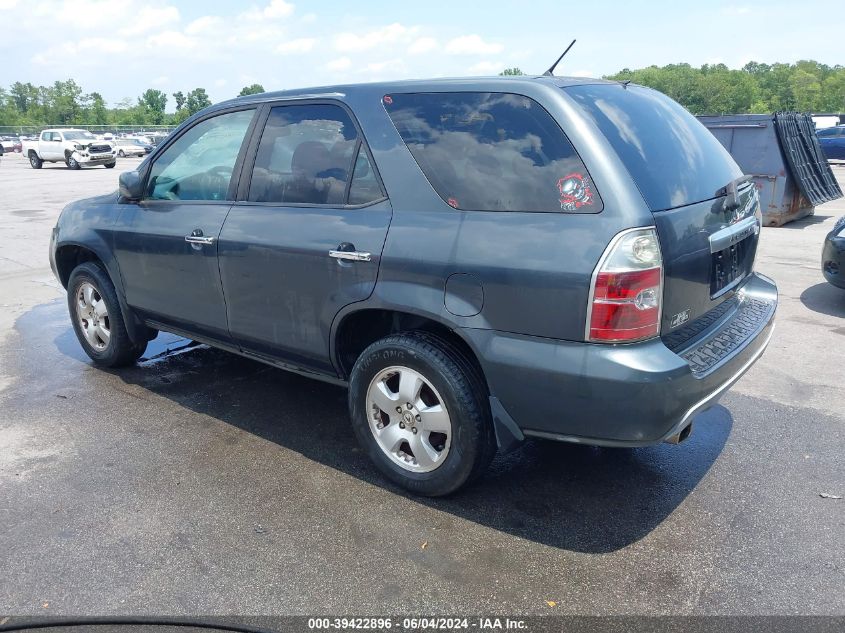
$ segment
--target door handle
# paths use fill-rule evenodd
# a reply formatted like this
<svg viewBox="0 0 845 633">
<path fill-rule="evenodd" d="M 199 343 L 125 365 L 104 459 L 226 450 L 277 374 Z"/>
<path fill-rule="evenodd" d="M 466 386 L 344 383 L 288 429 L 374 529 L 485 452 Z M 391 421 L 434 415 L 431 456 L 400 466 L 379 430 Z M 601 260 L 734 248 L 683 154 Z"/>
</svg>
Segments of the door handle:
<svg viewBox="0 0 845 633">
<path fill-rule="evenodd" d="M 192 244 L 205 245 L 209 245 L 213 244 L 215 237 L 211 236 L 206 237 L 202 236 L 189 235 L 185 237 L 185 241 Z"/>
<path fill-rule="evenodd" d="M 340 260 L 355 261 L 371 261 L 371 253 L 367 252 L 336 250 L 329 250 L 329 256 Z"/>
</svg>

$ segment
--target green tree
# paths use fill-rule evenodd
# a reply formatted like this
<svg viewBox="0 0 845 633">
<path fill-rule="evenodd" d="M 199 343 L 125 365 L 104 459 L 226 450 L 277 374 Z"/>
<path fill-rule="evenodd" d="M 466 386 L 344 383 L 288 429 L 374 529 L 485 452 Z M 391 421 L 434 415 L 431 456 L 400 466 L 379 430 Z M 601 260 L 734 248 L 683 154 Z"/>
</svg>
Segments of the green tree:
<svg viewBox="0 0 845 633">
<path fill-rule="evenodd" d="M 190 116 L 211 105 L 211 102 L 204 88 L 196 88 L 188 93 L 186 100 L 186 106 Z"/>
<path fill-rule="evenodd" d="M 801 111 L 810 111 L 814 110 L 816 105 L 820 105 L 822 91 L 822 87 L 816 75 L 803 69 L 799 69 L 792 73 L 788 81 L 792 94 L 795 108 Z"/>
<path fill-rule="evenodd" d="M 507 68 L 502 71 L 498 74 L 501 76 L 521 76 L 525 74 L 522 70 L 516 67 L 512 68 Z"/>
<path fill-rule="evenodd" d="M 185 104 L 186 100 L 184 93 L 180 91 L 172 93 L 176 104 L 176 108 L 177 112 L 183 108 Z"/>
<path fill-rule="evenodd" d="M 163 123 L 165 118 L 165 111 L 167 100 L 167 95 L 159 90 L 147 89 L 141 96 L 138 101 L 138 105 L 143 111 L 145 122 L 150 124 L 159 125 Z"/>
<path fill-rule="evenodd" d="M 109 121 L 109 114 L 103 97 L 97 92 L 93 92 L 89 94 L 91 105 L 90 104 L 91 119 L 92 123 L 98 125 L 106 125 Z"/>
<path fill-rule="evenodd" d="M 239 97 L 256 94 L 264 93 L 265 91 L 264 87 L 260 84 L 254 82 L 252 85 L 244 87 L 237 96 Z"/>
</svg>

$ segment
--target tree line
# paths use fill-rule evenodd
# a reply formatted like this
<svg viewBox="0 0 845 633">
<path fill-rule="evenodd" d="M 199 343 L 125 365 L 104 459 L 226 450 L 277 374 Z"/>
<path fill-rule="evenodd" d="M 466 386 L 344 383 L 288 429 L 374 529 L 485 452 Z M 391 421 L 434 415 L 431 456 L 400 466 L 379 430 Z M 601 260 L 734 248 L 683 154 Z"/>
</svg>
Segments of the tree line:
<svg viewBox="0 0 845 633">
<path fill-rule="evenodd" d="M 616 80 L 628 80 L 660 90 L 681 103 L 694 114 L 770 113 L 781 110 L 795 110 L 805 112 L 845 112 L 845 65 L 830 66 L 811 60 L 804 60 L 793 64 L 748 62 L 742 69 L 731 69 L 723 64 L 706 64 L 697 68 L 685 63 L 655 66 L 633 70 L 626 68 L 605 78 Z M 211 103 L 205 88 L 174 92 L 169 95 L 157 89 L 147 89 L 136 99 L 126 98 L 109 107 L 99 92 L 86 93 L 72 78 L 45 86 L 16 82 L 7 89 L 0 88 L 0 126 L 80 125 L 85 126 L 131 125 L 175 125 Z M 243 87 L 238 96 L 265 92 L 260 84 Z M 524 74 L 519 68 L 509 68 L 500 73 L 506 75 Z M 171 96 L 175 105 L 175 112 L 165 111 Z"/>
<path fill-rule="evenodd" d="M 823 112 L 840 113 L 845 112 L 845 66 L 839 65 L 831 66 L 811 60 L 804 60 L 793 64 L 780 63 L 770 64 L 749 62 L 741 69 L 730 69 L 724 64 L 706 64 L 698 68 L 685 63 L 649 67 L 635 70 L 625 69 L 603 78 L 620 81 L 627 80 L 656 89 L 668 95 L 683 105 L 694 114 L 721 114 L 770 113 L 787 110 L 819 113 Z M 524 75 L 520 68 L 506 68 L 499 75 Z"/>
<path fill-rule="evenodd" d="M 115 125 L 134 126 L 177 125 L 191 115 L 210 105 L 211 101 L 204 88 L 196 88 L 187 92 L 177 91 L 169 95 L 157 89 L 147 89 L 137 99 L 125 98 L 110 108 L 99 92 L 86 93 L 72 78 L 65 81 L 57 81 L 49 86 L 36 86 L 31 83 L 14 82 L 8 89 L 0 88 L 0 126 L 39 127 L 48 125 L 77 126 L 104 126 Z M 264 92 L 261 84 L 255 84 L 243 88 L 238 96 Z M 175 112 L 166 112 L 169 97 L 173 98 Z"/>
</svg>

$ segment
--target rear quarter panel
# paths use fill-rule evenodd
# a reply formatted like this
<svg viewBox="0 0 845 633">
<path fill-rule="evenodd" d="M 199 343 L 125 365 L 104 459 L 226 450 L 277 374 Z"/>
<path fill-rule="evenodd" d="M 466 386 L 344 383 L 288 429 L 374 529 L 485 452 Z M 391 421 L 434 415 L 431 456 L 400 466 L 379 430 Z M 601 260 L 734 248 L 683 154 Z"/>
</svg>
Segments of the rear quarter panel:
<svg viewBox="0 0 845 633">
<path fill-rule="evenodd" d="M 462 327 L 493 329 L 560 339 L 583 340 L 590 278 L 601 253 L 614 235 L 625 228 L 653 225 L 653 220 L 629 175 L 593 124 L 583 117 L 562 90 L 542 84 L 504 90 L 501 82 L 480 83 L 470 91 L 516 92 L 537 100 L 556 119 L 580 155 L 605 205 L 600 214 L 492 212 L 460 211 L 448 206 L 431 187 L 381 105 L 381 93 L 363 90 L 348 100 L 360 121 L 395 211 L 384 249 L 377 287 L 365 306 L 404 309 Z M 454 316 L 444 305 L 446 279 L 454 273 L 470 273 L 478 279 L 483 291 L 483 308 L 476 316 Z"/>
</svg>

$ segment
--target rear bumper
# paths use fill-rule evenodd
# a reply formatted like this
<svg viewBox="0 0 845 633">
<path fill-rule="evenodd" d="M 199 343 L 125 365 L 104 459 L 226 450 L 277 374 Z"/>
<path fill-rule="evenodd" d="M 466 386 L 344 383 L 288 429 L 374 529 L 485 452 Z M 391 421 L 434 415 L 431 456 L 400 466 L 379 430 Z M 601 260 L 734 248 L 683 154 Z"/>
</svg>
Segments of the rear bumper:
<svg viewBox="0 0 845 633">
<path fill-rule="evenodd" d="M 825 240 L 823 248 L 821 265 L 824 277 L 828 282 L 837 287 L 845 289 L 845 237 L 839 237 L 830 232 Z"/>
<path fill-rule="evenodd" d="M 695 337 L 684 349 L 672 351 L 659 339 L 628 345 L 605 345 L 560 341 L 487 330 L 463 330 L 474 346 L 486 375 L 492 396 L 500 402 L 505 413 L 523 434 L 579 443 L 612 446 L 644 446 L 664 441 L 683 430 L 698 413 L 713 405 L 753 364 L 764 352 L 772 333 L 777 302 L 777 290 L 774 283 L 761 275 L 752 274 L 737 293 L 737 306 Z M 748 306 L 765 306 L 762 310 L 754 310 L 756 321 L 749 322 Z M 695 361 L 700 354 L 712 360 L 706 366 Z"/>
</svg>

